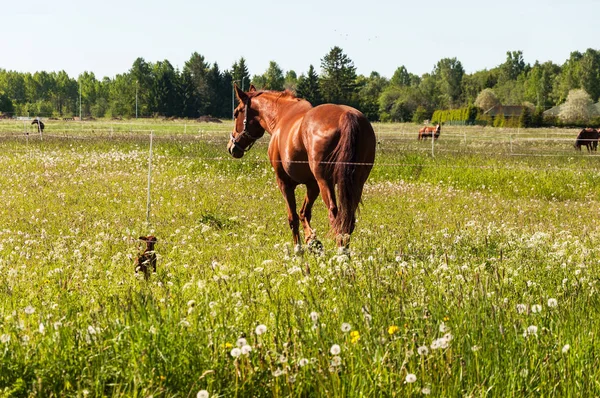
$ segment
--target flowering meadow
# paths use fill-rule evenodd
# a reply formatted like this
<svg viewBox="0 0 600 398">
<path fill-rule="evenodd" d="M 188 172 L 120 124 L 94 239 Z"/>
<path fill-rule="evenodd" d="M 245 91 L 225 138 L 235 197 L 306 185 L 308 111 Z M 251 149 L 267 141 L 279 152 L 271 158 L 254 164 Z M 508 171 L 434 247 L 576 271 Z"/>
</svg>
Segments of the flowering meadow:
<svg viewBox="0 0 600 398">
<path fill-rule="evenodd" d="M 394 133 L 409 126 L 378 126 L 378 153 L 348 252 L 338 252 L 328 230 L 326 209 L 319 198 L 313 213 L 313 225 L 325 249 L 319 252 L 292 246 L 284 203 L 266 156 L 267 136 L 242 159 L 234 160 L 224 151 L 230 124 L 199 134 L 198 126 L 177 132 L 154 124 L 149 217 L 147 204 L 149 133 L 111 127 L 110 134 L 82 130 L 38 137 L 7 133 L 0 138 L 0 397 L 237 397 L 524 396 L 599 396 L 600 381 L 600 163 L 597 156 L 573 150 L 571 142 L 545 140 L 557 131 L 519 131 L 521 141 L 503 131 L 468 128 L 443 131 L 433 158 L 430 144 Z M 144 245 L 137 237 L 151 234 L 157 237 L 158 270 L 147 280 L 133 269 L 135 258 Z M 297 195 L 300 204 L 305 191 L 299 187 Z"/>
</svg>

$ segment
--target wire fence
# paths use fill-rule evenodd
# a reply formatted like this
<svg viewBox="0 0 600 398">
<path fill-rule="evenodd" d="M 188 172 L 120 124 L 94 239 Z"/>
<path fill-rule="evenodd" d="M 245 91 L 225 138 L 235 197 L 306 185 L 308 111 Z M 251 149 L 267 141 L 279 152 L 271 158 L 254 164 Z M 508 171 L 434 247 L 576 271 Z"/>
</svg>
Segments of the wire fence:
<svg viewBox="0 0 600 398">
<path fill-rule="evenodd" d="M 452 131 L 442 134 L 438 140 L 418 141 L 414 131 L 397 131 L 377 132 L 378 152 L 405 150 L 420 154 L 443 155 L 474 155 L 516 157 L 551 157 L 562 158 L 580 156 L 592 159 L 597 158 L 597 153 L 579 153 L 572 147 L 575 140 L 572 132 L 554 131 L 541 132 L 515 131 L 498 133 L 465 131 Z M 176 126 L 168 125 L 176 128 L 157 131 L 152 128 L 133 128 L 124 123 L 118 128 L 52 128 L 41 134 L 37 131 L 10 130 L 0 131 L 0 142 L 12 140 L 30 143 L 49 140 L 64 141 L 106 141 L 133 140 L 148 144 L 148 177 L 147 184 L 146 225 L 151 225 L 152 183 L 153 163 L 166 159 L 192 159 L 205 162 L 224 162 L 273 163 L 277 162 L 298 163 L 310 163 L 303 160 L 277 160 L 269 159 L 262 153 L 243 159 L 235 159 L 226 154 L 222 156 L 208 156 L 200 152 L 176 155 L 157 151 L 159 142 L 200 142 L 225 148 L 230 131 L 226 126 L 208 131 L 198 127 Z M 600 163 L 587 170 L 578 170 L 570 166 L 527 165 L 519 164 L 454 164 L 438 160 L 427 163 L 400 161 L 389 161 L 391 156 L 381 160 L 377 160 L 373 163 L 346 163 L 365 166 L 382 167 L 442 167 L 456 169 L 472 169 L 491 170 L 498 169 L 533 172 L 550 172 L 559 171 L 600 173 Z M 41 147 L 28 145 L 23 148 L 9 148 L 7 157 L 12 152 L 27 152 L 33 155 L 45 149 Z M 141 246 L 137 237 L 127 236 L 119 238 L 109 238 L 126 244 Z M 161 239 L 159 244 L 174 245 L 188 244 L 189 240 Z M 44 239 L 82 239 L 81 236 L 59 236 L 45 237 Z M 268 136 L 257 142 L 257 147 L 265 148 L 269 143 Z M 375 252 L 354 252 L 352 253 L 367 256 Z M 333 254 L 335 250 L 324 250 L 325 255 Z M 425 258 L 430 255 L 422 254 Z M 324 162 L 330 164 L 337 162 Z"/>
</svg>

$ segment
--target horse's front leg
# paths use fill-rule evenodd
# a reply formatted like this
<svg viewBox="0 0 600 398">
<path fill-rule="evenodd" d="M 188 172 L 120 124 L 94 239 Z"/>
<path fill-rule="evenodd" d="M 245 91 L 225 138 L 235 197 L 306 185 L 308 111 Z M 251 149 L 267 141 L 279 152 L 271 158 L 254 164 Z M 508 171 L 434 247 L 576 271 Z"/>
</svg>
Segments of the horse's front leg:
<svg viewBox="0 0 600 398">
<path fill-rule="evenodd" d="M 299 231 L 299 217 L 296 211 L 296 206 L 295 191 L 296 185 L 295 183 L 291 183 L 280 178 L 277 178 L 277 182 L 286 202 L 288 217 L 288 222 L 293 234 L 293 239 L 294 245 L 298 245 L 300 240 Z"/>
</svg>

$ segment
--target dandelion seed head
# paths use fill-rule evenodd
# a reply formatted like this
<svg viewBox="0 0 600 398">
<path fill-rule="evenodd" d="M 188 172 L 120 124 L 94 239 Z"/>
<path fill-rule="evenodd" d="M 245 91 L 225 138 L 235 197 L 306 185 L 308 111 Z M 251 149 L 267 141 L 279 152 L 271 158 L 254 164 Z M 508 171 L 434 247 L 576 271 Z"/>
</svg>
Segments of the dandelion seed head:
<svg viewBox="0 0 600 398">
<path fill-rule="evenodd" d="M 341 326 L 341 328 L 342 332 L 346 333 L 350 331 L 351 329 L 351 325 L 348 323 L 343 323 Z"/>
<path fill-rule="evenodd" d="M 310 313 L 310 317 L 314 324 L 315 323 L 318 321 L 319 315 L 317 312 L 314 311 Z"/>
<path fill-rule="evenodd" d="M 210 395 L 209 394 L 207 390 L 201 390 L 197 392 L 196 398 L 209 398 Z"/>
<path fill-rule="evenodd" d="M 267 326 L 263 324 L 261 324 L 257 326 L 255 330 L 256 335 L 261 335 L 267 332 Z"/>
<path fill-rule="evenodd" d="M 240 356 L 242 352 L 240 348 L 235 347 L 230 351 L 230 355 L 234 358 L 236 358 Z"/>
<path fill-rule="evenodd" d="M 406 375 L 405 382 L 408 383 L 412 383 L 416 382 L 417 378 L 415 374 L 410 373 Z"/>
<path fill-rule="evenodd" d="M 562 348 L 562 353 L 565 354 L 569 351 L 570 347 L 570 345 L 569 344 L 565 344 Z"/>
<path fill-rule="evenodd" d="M 339 355 L 341 351 L 341 349 L 339 345 L 337 344 L 333 344 L 330 349 L 330 353 L 333 355 Z"/>
<path fill-rule="evenodd" d="M 336 367 L 341 365 L 341 357 L 337 356 L 333 356 L 331 360 L 331 366 L 335 366 Z"/>
</svg>

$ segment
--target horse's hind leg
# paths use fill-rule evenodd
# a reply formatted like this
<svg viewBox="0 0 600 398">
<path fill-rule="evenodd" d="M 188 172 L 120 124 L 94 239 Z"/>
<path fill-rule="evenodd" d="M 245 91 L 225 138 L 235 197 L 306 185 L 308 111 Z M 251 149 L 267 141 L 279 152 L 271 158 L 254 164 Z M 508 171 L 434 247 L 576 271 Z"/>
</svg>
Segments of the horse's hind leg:
<svg viewBox="0 0 600 398">
<path fill-rule="evenodd" d="M 295 185 L 289 184 L 278 178 L 277 182 L 286 202 L 288 217 L 288 222 L 293 234 L 293 239 L 294 245 L 298 245 L 300 240 L 299 231 L 299 217 L 296 212 Z"/>
<path fill-rule="evenodd" d="M 312 209 L 313 205 L 319 194 L 319 187 L 316 181 L 311 182 L 306 184 L 307 192 L 303 204 L 301 208 L 299 217 L 302 224 L 304 230 L 305 240 L 307 244 L 311 241 L 316 239 L 316 237 L 313 229 L 311 228 L 310 223 L 312 216 Z"/>
<path fill-rule="evenodd" d="M 317 179 L 318 184 L 322 199 L 326 206 L 328 210 L 329 222 L 332 229 L 333 234 L 337 235 L 340 231 L 334 230 L 336 223 L 335 223 L 338 212 L 338 208 L 337 206 L 334 185 L 332 181 L 328 181 L 324 179 Z"/>
</svg>

